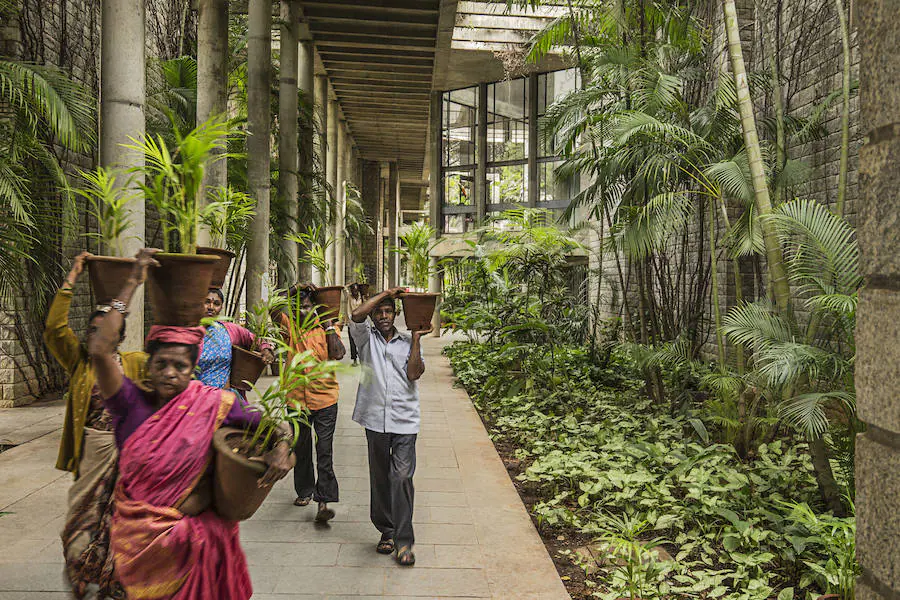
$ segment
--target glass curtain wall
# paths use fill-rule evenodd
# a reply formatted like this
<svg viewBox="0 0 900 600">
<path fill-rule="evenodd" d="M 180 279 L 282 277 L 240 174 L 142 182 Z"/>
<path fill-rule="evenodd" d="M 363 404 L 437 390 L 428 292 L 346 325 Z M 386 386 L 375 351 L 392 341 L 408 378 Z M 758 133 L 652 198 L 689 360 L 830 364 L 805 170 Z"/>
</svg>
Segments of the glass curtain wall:
<svg viewBox="0 0 900 600">
<path fill-rule="evenodd" d="M 477 110 L 477 86 L 445 93 L 443 97 L 442 128 L 442 156 L 443 232 L 448 233 L 463 233 L 473 228 L 476 218 L 476 210 L 474 190 L 476 163 L 476 141 L 478 125 Z"/>
<path fill-rule="evenodd" d="M 486 84 L 443 93 L 441 146 L 442 168 L 441 204 L 443 233 L 460 233 L 470 231 L 481 218 L 519 207 L 535 206 L 549 209 L 559 216 L 578 191 L 577 182 L 558 180 L 554 172 L 561 162 L 557 140 L 547 139 L 539 132 L 541 119 L 554 102 L 575 88 L 577 84 L 577 70 L 569 69 Z M 485 164 L 479 164 L 479 157 L 483 158 Z"/>
</svg>

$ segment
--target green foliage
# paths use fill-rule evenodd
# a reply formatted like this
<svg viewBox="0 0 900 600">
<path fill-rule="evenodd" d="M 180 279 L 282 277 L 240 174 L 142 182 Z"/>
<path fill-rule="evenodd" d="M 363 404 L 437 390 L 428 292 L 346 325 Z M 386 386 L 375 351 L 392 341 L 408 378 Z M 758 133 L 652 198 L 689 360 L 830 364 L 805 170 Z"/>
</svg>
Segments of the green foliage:
<svg viewBox="0 0 900 600">
<path fill-rule="evenodd" d="M 227 249 L 233 252 L 238 253 L 246 247 L 250 238 L 250 226 L 255 215 L 254 201 L 248 194 L 238 191 L 229 186 L 212 191 L 210 195 L 213 201 L 208 204 L 202 209 L 200 217 L 202 222 L 209 229 L 213 246 Z"/>
<path fill-rule="evenodd" d="M 437 242 L 435 229 L 428 224 L 416 223 L 411 226 L 407 232 L 400 236 L 401 246 L 391 248 L 391 251 L 400 255 L 407 269 L 408 279 L 414 287 L 423 290 L 427 290 L 430 276 L 432 272 L 430 265 L 430 252 Z"/>
<path fill-rule="evenodd" d="M 220 117 L 214 117 L 184 135 L 178 130 L 174 130 L 175 146 L 170 150 L 163 136 L 145 136 L 140 140 L 134 140 L 126 147 L 144 155 L 144 166 L 134 170 L 146 177 L 146 183 L 139 184 L 145 197 L 153 203 L 160 213 L 165 251 L 178 251 L 190 254 L 195 253 L 201 210 L 200 192 L 204 173 L 209 163 L 227 158 L 225 151 L 227 138 L 233 134 L 231 124 Z"/>
<path fill-rule="evenodd" d="M 59 246 L 74 230 L 74 203 L 61 162 L 60 153 L 65 151 L 90 152 L 95 144 L 95 103 L 88 92 L 62 72 L 51 67 L 0 59 L 0 102 L 3 106 L 3 116 L 0 120 L 0 211 L 5 225 L 0 228 L 0 301 L 9 301 L 16 292 L 30 288 L 37 297 L 50 293 L 56 287 L 62 268 Z M 41 301 L 32 301 L 29 306 L 44 307 Z"/>
<path fill-rule="evenodd" d="M 121 183 L 117 184 L 117 180 L 121 175 L 110 169 L 99 167 L 91 172 L 79 171 L 84 185 L 74 190 L 76 194 L 86 199 L 89 204 L 89 212 L 98 222 L 98 232 L 85 234 L 99 240 L 107 252 L 116 256 L 122 256 L 123 234 L 131 224 L 128 212 L 128 205 L 137 197 Z"/>
<path fill-rule="evenodd" d="M 333 282 L 333 276 L 329 271 L 329 264 L 326 256 L 328 247 L 334 244 L 334 239 L 322 225 L 317 225 L 299 233 L 288 235 L 285 239 L 298 243 L 301 250 L 301 260 L 305 260 L 320 272 L 325 283 L 329 285 Z"/>
<path fill-rule="evenodd" d="M 753 452 L 742 460 L 732 446 L 714 442 L 693 422 L 697 415 L 672 413 L 642 395 L 641 369 L 627 348 L 614 348 L 605 367 L 598 366 L 585 349 L 568 346 L 559 347 L 554 365 L 542 347 L 530 344 L 495 346 L 468 342 L 455 344 L 446 350 L 459 380 L 470 392 L 493 437 L 515 446 L 525 468 L 519 477 L 538 499 L 533 510 L 541 528 L 571 528 L 594 537 L 618 559 L 606 561 L 592 578 L 600 582 L 596 597 L 769 599 L 798 593 L 810 598 L 834 589 L 820 573 L 820 566 L 835 577 L 844 567 L 855 568 L 853 552 L 845 543 L 826 549 L 812 538 L 825 535 L 825 529 L 815 532 L 797 520 L 792 503 L 805 504 L 820 521 L 834 527 L 832 518 L 823 514 L 804 441 L 790 437 L 754 442 Z M 709 385 L 741 391 L 747 382 L 723 379 Z M 662 546 L 675 560 L 664 562 L 650 556 L 651 549 Z M 663 362 L 679 357 L 678 348 L 672 348 L 652 359 Z M 837 521 L 852 532 L 852 518 Z M 717 425 L 700 413 L 713 432 Z"/>
</svg>

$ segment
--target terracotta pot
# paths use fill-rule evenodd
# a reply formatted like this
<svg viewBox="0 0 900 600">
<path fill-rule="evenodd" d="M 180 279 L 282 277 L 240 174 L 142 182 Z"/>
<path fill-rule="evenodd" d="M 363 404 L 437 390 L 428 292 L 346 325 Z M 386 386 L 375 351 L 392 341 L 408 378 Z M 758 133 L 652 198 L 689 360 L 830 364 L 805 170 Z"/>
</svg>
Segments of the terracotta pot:
<svg viewBox="0 0 900 600">
<path fill-rule="evenodd" d="M 400 297 L 402 301 L 405 320 L 409 331 L 422 331 L 430 329 L 432 325 L 432 319 L 439 294 L 431 293 L 405 292 Z"/>
<path fill-rule="evenodd" d="M 147 283 L 155 323 L 159 325 L 176 326 L 197 326 L 205 315 L 204 303 L 216 265 L 221 260 L 218 256 L 187 254 L 157 253 L 154 258 L 160 263 L 160 267 L 150 268 Z"/>
<path fill-rule="evenodd" d="M 197 246 L 197 255 L 208 255 L 221 257 L 221 260 L 216 264 L 211 283 L 211 287 L 220 289 L 224 287 L 230 265 L 236 254 L 224 249 L 209 247 L 203 247 Z"/>
<path fill-rule="evenodd" d="M 90 283 L 97 304 L 107 304 L 119 294 L 131 274 L 135 259 L 105 256 L 91 256 L 87 260 Z"/>
<path fill-rule="evenodd" d="M 313 302 L 321 306 L 318 310 L 319 317 L 323 320 L 335 319 L 339 318 L 341 305 L 343 286 L 330 286 L 328 287 L 321 287 L 314 290 L 313 297 Z"/>
<path fill-rule="evenodd" d="M 244 391 L 250 391 L 253 387 L 249 384 L 255 384 L 264 371 L 266 366 L 260 353 L 249 351 L 237 346 L 232 346 L 232 359 L 230 379 L 230 384 L 233 388 Z"/>
<path fill-rule="evenodd" d="M 228 427 L 222 427 L 214 433 L 213 446 L 215 453 L 215 471 L 213 485 L 214 508 L 217 514 L 225 520 L 238 521 L 249 519 L 262 504 L 272 488 L 259 488 L 256 481 L 265 473 L 267 467 L 263 462 L 250 461 L 246 455 L 234 449 L 246 433 L 242 430 Z M 291 462 L 295 463 L 295 457 L 291 453 Z"/>
</svg>

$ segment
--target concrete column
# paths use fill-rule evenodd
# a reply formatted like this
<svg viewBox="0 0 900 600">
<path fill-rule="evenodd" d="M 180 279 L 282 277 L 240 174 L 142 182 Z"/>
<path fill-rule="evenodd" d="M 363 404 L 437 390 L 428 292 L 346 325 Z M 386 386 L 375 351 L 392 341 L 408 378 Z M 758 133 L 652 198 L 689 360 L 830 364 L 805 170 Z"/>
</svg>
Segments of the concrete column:
<svg viewBox="0 0 900 600">
<path fill-rule="evenodd" d="M 327 181 L 327 132 L 330 126 L 328 119 L 328 83 L 327 76 L 323 75 L 315 75 L 315 109 L 318 126 L 319 135 L 317 135 L 315 140 L 316 146 L 316 159 L 322 174 L 326 175 Z M 315 285 L 324 285 L 324 280 L 323 275 L 318 269 L 312 268 L 312 280 Z"/>
<path fill-rule="evenodd" d="M 329 203 L 333 222 L 326 235 L 330 238 L 332 242 L 327 249 L 328 277 L 331 282 L 335 281 L 336 261 L 336 246 L 334 238 L 334 222 L 336 218 L 340 191 L 337 182 L 337 151 L 340 126 L 338 119 L 338 104 L 336 100 L 329 98 L 327 113 L 328 128 L 327 132 L 326 173 L 327 181 L 333 193 Z"/>
<path fill-rule="evenodd" d="M 101 4 L 101 43 L 100 162 L 103 166 L 127 168 L 144 166 L 144 159 L 141 153 L 124 149 L 121 145 L 130 143 L 129 137 L 140 138 L 145 132 L 145 117 L 143 108 L 145 101 L 145 0 L 108 0 Z M 132 203 L 128 212 L 131 225 L 122 235 L 123 256 L 134 256 L 145 243 L 145 201 L 139 200 Z M 127 320 L 127 336 L 122 346 L 125 351 L 142 350 L 144 335 L 144 298 L 142 289 L 131 299 L 130 314 Z M 141 193 L 136 185 L 132 184 L 136 193 Z"/>
<path fill-rule="evenodd" d="M 298 51 L 298 33 L 300 17 L 299 1 L 293 0 L 281 0 L 279 110 L 279 130 L 278 147 L 279 169 L 279 194 L 286 207 L 289 220 L 287 234 L 297 234 L 298 199 L 298 168 L 299 164 L 298 149 L 298 72 L 299 68 Z M 278 266 L 278 286 L 284 290 L 296 282 L 298 263 L 298 243 L 282 238 L 280 242 L 283 255 L 283 259 Z"/>
<path fill-rule="evenodd" d="M 377 237 L 377 267 L 378 287 L 382 289 L 389 287 L 390 275 L 389 246 L 392 228 L 390 220 L 385 213 L 389 213 L 390 199 L 391 163 L 382 160 L 379 164 L 379 177 L 378 208 L 376 216 L 378 227 L 376 231 Z"/>
<path fill-rule="evenodd" d="M 431 226 L 435 229 L 438 237 L 443 233 L 443 217 L 442 213 L 443 191 L 442 168 L 442 101 L 443 93 L 434 91 L 431 96 L 430 117 L 430 129 L 429 136 L 431 141 L 429 169 L 429 189 L 430 213 L 429 217 Z"/>
<path fill-rule="evenodd" d="M 247 252 L 247 305 L 252 306 L 263 298 L 263 277 L 267 274 L 269 261 L 270 193 L 270 125 L 271 49 L 272 6 L 270 0 L 249 0 L 248 69 L 248 123 L 249 135 L 247 141 L 249 186 L 251 195 L 256 201 L 256 214 L 251 226 L 251 237 Z"/>
<path fill-rule="evenodd" d="M 863 571 L 856 590 L 856 600 L 900 598 L 900 553 L 897 549 L 900 536 L 900 404 L 895 395 L 900 379 L 900 351 L 894 341 L 900 338 L 900 238 L 897 234 L 896 220 L 900 210 L 900 89 L 896 84 L 900 75 L 900 55 L 895 51 L 900 43 L 900 22 L 897 18 L 897 3 L 885 0 L 862 0 L 858 3 L 860 55 L 860 134 L 865 143 L 859 151 L 861 199 L 858 218 L 861 274 L 866 277 L 866 285 L 860 295 L 856 336 L 857 351 L 856 380 L 858 415 L 867 425 L 867 432 L 857 437 L 856 463 L 857 558 Z"/>
<path fill-rule="evenodd" d="M 197 124 L 202 123 L 217 115 L 225 115 L 227 108 L 228 14 L 228 0 L 198 0 L 197 47 Z M 207 192 L 227 186 L 227 163 L 225 158 L 209 164 L 204 175 L 201 191 L 201 201 L 207 203 Z M 201 224 L 198 239 L 198 245 L 211 245 L 209 229 Z M 214 151 L 221 154 L 222 150 Z"/>
<path fill-rule="evenodd" d="M 301 108 L 305 116 L 311 116 L 313 120 L 301 119 L 301 126 L 299 132 L 299 202 L 304 203 L 312 202 L 315 189 L 313 176 L 316 147 L 314 139 L 316 108 L 315 104 L 314 49 L 312 40 L 301 40 L 299 44 L 298 67 L 298 85 L 303 101 Z M 299 263 L 298 281 L 304 282 L 311 280 L 311 267 L 306 261 Z M 298 225 L 301 232 L 306 232 L 309 223 L 302 219 Z"/>
<path fill-rule="evenodd" d="M 486 175 L 488 153 L 487 148 L 487 134 L 488 96 L 486 83 L 481 83 L 478 88 L 477 106 L 476 149 L 476 165 L 475 180 L 473 188 L 475 199 L 476 223 L 481 223 L 486 215 L 486 206 L 489 193 L 487 189 L 487 173 Z"/>
<path fill-rule="evenodd" d="M 429 261 L 429 267 L 430 271 L 428 292 L 440 294 L 442 291 L 442 277 L 438 270 L 438 257 L 432 256 Z M 432 324 L 433 330 L 431 335 L 437 337 L 441 337 L 441 318 L 440 313 L 441 299 L 440 295 L 436 303 L 436 308 L 432 320 Z"/>
<path fill-rule="evenodd" d="M 386 199 L 386 204 L 389 209 L 390 247 L 395 248 L 399 246 L 399 216 L 398 212 L 400 197 L 400 187 L 399 166 L 397 162 L 391 162 L 390 166 L 388 191 Z M 388 283 L 389 287 L 394 287 L 399 285 L 400 277 L 400 255 L 394 252 L 390 252 L 389 256 Z"/>
<path fill-rule="evenodd" d="M 345 185 L 347 174 L 347 160 L 346 160 L 348 141 L 346 122 L 340 121 L 338 125 L 336 157 L 336 172 L 335 176 L 336 186 L 336 213 L 337 217 L 334 228 L 334 236 L 335 242 L 334 246 L 335 256 L 333 278 L 334 285 L 343 285 L 344 279 L 344 267 L 345 259 L 344 255 L 346 246 L 344 235 L 344 226 L 346 211 L 346 202 Z"/>
</svg>

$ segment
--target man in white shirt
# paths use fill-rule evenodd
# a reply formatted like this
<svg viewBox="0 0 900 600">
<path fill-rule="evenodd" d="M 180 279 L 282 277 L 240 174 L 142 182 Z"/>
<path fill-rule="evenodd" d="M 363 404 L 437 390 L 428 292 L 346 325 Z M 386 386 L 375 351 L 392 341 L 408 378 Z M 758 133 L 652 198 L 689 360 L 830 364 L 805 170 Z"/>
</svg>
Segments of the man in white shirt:
<svg viewBox="0 0 900 600">
<path fill-rule="evenodd" d="M 384 555 L 396 552 L 396 560 L 400 565 L 411 566 L 416 562 L 413 550 L 414 538 L 412 522 L 414 498 L 413 476 L 416 462 L 415 445 L 420 423 L 420 413 L 417 381 L 425 371 L 419 338 L 431 330 L 413 332 L 410 336 L 399 332 L 394 325 L 397 310 L 396 299 L 404 290 L 400 288 L 392 288 L 368 299 L 352 312 L 349 332 L 357 348 L 360 360 L 366 367 L 359 385 L 353 419 L 366 429 L 370 478 L 370 513 L 373 524 L 382 534 L 376 550 Z M 367 316 L 371 318 L 372 326 L 366 323 Z"/>
</svg>

